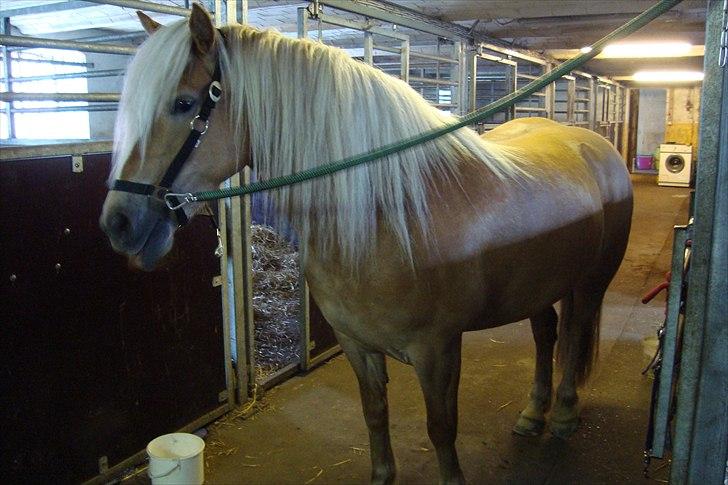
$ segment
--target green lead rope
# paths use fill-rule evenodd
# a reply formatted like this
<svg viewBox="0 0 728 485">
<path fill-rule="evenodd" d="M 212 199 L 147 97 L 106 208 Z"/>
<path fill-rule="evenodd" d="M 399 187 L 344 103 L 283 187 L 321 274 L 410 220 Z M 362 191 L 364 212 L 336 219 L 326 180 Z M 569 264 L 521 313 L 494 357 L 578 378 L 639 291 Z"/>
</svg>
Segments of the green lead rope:
<svg viewBox="0 0 728 485">
<path fill-rule="evenodd" d="M 512 105 L 579 67 L 600 53 L 605 46 L 613 41 L 621 39 L 634 32 L 680 3 L 683 0 L 662 0 L 652 7 L 591 45 L 591 50 L 562 63 L 558 67 L 534 80 L 522 88 L 486 106 L 461 117 L 459 121 L 398 142 L 386 145 L 369 152 L 288 175 L 262 181 L 257 181 L 244 186 L 186 194 L 167 194 L 167 197 L 177 197 L 184 202 L 179 205 L 199 201 L 207 201 L 249 194 L 295 184 L 330 174 L 385 157 L 439 137 L 482 120 Z"/>
</svg>

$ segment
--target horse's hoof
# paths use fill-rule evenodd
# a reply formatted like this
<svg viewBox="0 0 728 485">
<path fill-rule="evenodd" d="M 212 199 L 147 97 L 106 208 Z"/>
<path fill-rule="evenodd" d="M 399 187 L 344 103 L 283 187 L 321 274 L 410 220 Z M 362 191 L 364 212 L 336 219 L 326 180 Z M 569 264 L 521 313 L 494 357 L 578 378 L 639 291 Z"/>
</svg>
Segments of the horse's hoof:
<svg viewBox="0 0 728 485">
<path fill-rule="evenodd" d="M 534 419 L 521 414 L 518 419 L 517 422 L 513 428 L 513 432 L 517 435 L 531 437 L 541 435 L 545 428 L 545 421 Z"/>
<path fill-rule="evenodd" d="M 575 433 L 578 428 L 579 421 L 577 417 L 576 419 L 564 421 L 556 421 L 552 419 L 550 423 L 550 430 L 553 436 L 563 439 L 567 439 L 568 438 Z"/>
</svg>

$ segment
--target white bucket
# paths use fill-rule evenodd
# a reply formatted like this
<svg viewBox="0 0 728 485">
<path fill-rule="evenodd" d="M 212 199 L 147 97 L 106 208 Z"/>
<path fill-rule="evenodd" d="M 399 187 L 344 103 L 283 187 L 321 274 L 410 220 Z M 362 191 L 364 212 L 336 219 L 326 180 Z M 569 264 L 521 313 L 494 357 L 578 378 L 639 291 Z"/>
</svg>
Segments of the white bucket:
<svg viewBox="0 0 728 485">
<path fill-rule="evenodd" d="M 148 475 L 152 480 L 153 485 L 171 484 L 188 485 L 201 485 L 204 481 L 204 466 L 203 451 L 206 443 L 196 435 L 185 433 L 172 433 L 157 437 L 148 444 L 146 450 L 149 457 Z"/>
</svg>

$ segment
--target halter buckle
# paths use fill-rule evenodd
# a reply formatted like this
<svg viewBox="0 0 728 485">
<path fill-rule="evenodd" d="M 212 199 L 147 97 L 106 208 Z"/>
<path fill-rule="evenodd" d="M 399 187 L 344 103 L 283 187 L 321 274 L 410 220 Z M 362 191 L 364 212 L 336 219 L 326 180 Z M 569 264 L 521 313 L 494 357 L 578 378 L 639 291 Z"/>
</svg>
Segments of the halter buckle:
<svg viewBox="0 0 728 485">
<path fill-rule="evenodd" d="M 200 135 L 204 135 L 208 129 L 209 125 L 209 120 L 205 119 L 203 120 L 198 114 L 190 123 L 190 128 L 194 131 L 198 132 Z M 205 123 L 201 127 L 199 126 L 201 123 Z"/>
<path fill-rule="evenodd" d="M 167 206 L 170 210 L 174 211 L 190 203 L 198 201 L 196 197 L 191 193 L 175 193 L 169 192 L 164 195 L 164 201 Z M 173 198 L 177 198 L 178 203 L 173 202 Z"/>
</svg>

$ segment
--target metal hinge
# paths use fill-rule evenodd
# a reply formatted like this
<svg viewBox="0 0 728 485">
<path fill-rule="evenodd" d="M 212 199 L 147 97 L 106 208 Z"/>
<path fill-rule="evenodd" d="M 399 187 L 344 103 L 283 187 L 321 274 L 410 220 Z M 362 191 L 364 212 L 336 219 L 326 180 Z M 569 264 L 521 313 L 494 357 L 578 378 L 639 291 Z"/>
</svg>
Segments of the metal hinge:
<svg viewBox="0 0 728 485">
<path fill-rule="evenodd" d="M 83 163 L 83 157 L 79 155 L 77 155 L 72 157 L 72 172 L 76 173 L 80 173 L 83 172 L 84 168 Z"/>
</svg>

